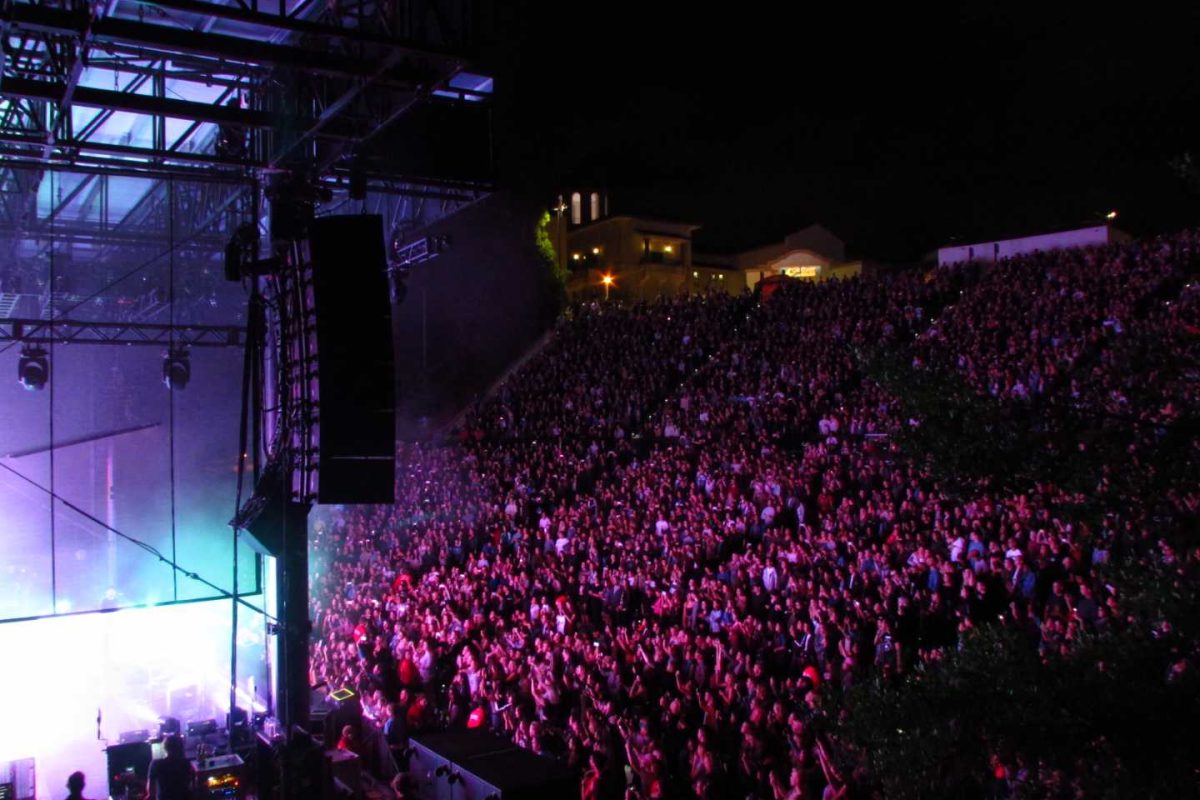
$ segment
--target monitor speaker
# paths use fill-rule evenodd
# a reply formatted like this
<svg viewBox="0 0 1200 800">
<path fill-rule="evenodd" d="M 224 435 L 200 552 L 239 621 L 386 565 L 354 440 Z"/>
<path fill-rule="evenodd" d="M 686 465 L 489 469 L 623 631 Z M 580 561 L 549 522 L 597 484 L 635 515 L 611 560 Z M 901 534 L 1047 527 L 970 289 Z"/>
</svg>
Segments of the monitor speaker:
<svg viewBox="0 0 1200 800">
<path fill-rule="evenodd" d="M 148 741 L 111 745 L 106 748 L 107 768 L 109 783 L 109 794 L 114 797 L 123 796 L 129 791 L 144 787 L 152 758 L 152 748 Z"/>
</svg>

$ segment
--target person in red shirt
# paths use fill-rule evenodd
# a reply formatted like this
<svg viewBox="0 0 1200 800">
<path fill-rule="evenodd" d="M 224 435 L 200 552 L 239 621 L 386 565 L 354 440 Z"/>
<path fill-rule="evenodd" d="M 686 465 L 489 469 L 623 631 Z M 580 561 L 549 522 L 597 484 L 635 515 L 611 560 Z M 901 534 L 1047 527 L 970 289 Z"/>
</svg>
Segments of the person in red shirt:
<svg viewBox="0 0 1200 800">
<path fill-rule="evenodd" d="M 363 747 L 352 724 L 343 727 L 341 737 L 337 745 L 337 749 L 352 752 L 361 757 L 363 756 Z"/>
<path fill-rule="evenodd" d="M 420 731 L 424 724 L 426 719 L 426 710 L 428 701 L 424 695 L 419 695 L 410 705 L 407 712 L 407 719 L 409 731 Z"/>
<path fill-rule="evenodd" d="M 419 682 L 419 674 L 413 661 L 406 654 L 400 661 L 397 667 L 397 675 L 402 686 L 408 688 L 416 686 Z"/>
</svg>

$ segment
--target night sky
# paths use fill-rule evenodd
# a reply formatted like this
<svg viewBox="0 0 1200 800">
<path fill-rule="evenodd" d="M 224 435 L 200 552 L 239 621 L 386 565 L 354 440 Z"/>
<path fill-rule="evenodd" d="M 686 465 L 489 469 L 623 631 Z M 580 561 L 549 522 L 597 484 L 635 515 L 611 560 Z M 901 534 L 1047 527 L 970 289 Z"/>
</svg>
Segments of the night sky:
<svg viewBox="0 0 1200 800">
<path fill-rule="evenodd" d="M 1045 4 L 1034 14 L 1009 6 L 936 13 L 907 4 L 881 9 L 859 3 L 818 10 L 810 4 L 726 4 L 727 12 L 702 11 L 702 4 L 506 3 L 486 17 L 481 64 L 498 76 L 495 144 L 502 185 L 552 194 L 557 187 L 587 184 L 607 187 L 613 212 L 648 213 L 702 224 L 697 248 L 726 252 L 773 241 L 810 222 L 822 222 L 846 240 L 854 254 L 912 261 L 941 243 L 1035 231 L 1099 218 L 1109 208 L 1120 209 L 1122 226 L 1136 233 L 1173 229 L 1200 221 L 1200 194 L 1189 190 L 1168 163 L 1187 150 L 1200 156 L 1200 59 L 1197 55 L 1200 10 L 1112 14 L 1093 4 L 1087 17 Z"/>
</svg>

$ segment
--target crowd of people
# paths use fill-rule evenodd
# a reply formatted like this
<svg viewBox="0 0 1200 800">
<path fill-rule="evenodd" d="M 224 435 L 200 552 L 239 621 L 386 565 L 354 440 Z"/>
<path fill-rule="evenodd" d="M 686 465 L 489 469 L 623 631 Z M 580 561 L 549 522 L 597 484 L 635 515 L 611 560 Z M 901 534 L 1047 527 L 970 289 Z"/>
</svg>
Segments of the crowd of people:
<svg viewBox="0 0 1200 800">
<path fill-rule="evenodd" d="M 314 514 L 312 683 L 351 687 L 391 739 L 431 727 L 484 727 L 579 770 L 583 798 L 830 798 L 855 796 L 869 781 L 828 730 L 829 698 L 863 681 L 895 679 L 952 651 L 970 628 L 998 624 L 1026 632 L 1044 658 L 1054 658 L 1083 632 L 1126 624 L 1120 598 L 1097 576 L 1097 566 L 1117 557 L 1200 567 L 1200 547 L 1175 536 L 1200 508 L 1200 486 L 1166 482 L 1161 496 L 1113 496 L 1100 525 L 1070 515 L 1085 499 L 1079 490 L 1047 482 L 1016 492 L 978 481 L 968 493 L 945 486 L 896 444 L 896 432 L 918 421 L 864 370 L 864 353 L 885 350 L 957 371 L 975 390 L 996 400 L 1087 415 L 1129 449 L 1122 471 L 1153 470 L 1151 452 L 1196 405 L 1200 288 L 1188 283 L 1200 266 L 1200 234 L 1188 232 L 1127 245 L 1043 253 L 994 265 L 907 272 L 872 280 L 789 284 L 767 298 L 718 294 L 631 305 L 601 303 L 575 308 L 561 320 L 552 342 L 474 410 L 450 442 L 399 446 L 396 504 L 389 507 L 323 507 Z M 1070 796 L 1071 777 L 1013 762 L 997 770 L 1025 781 L 1059 781 Z M 1194 650 L 1181 657 L 1193 671 L 1200 663 Z"/>
</svg>

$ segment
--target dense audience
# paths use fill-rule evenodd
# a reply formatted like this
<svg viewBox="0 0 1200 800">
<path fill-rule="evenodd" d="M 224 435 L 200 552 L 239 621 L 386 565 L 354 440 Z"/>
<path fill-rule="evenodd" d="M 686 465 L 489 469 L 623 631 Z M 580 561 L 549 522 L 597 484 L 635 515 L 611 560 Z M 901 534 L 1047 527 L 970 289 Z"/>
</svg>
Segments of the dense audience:
<svg viewBox="0 0 1200 800">
<path fill-rule="evenodd" d="M 476 409 L 450 444 L 400 446 L 395 506 L 319 509 L 314 522 L 314 684 L 349 685 L 392 740 L 428 727 L 485 727 L 580 770 L 584 798 L 743 797 L 786 799 L 853 796 L 861 787 L 855 765 L 827 732 L 827 698 L 865 680 L 891 680 L 950 652 L 970 628 L 998 623 L 1026 633 L 1046 659 L 1064 651 L 1082 632 L 1126 624 L 1119 597 L 1097 576 L 1096 566 L 1119 556 L 1200 567 L 1200 549 L 1173 536 L 1200 508 L 1200 486 L 1169 484 L 1161 497 L 1117 496 L 1099 525 L 1069 516 L 1083 494 L 1049 482 L 1015 495 L 982 482 L 969 493 L 942 485 L 896 446 L 894 433 L 909 424 L 897 400 L 863 374 L 863 352 L 883 349 L 911 355 L 914 366 L 949 365 L 981 393 L 1004 402 L 1084 414 L 1127 444 L 1133 472 L 1182 415 L 1196 408 L 1200 288 L 1188 283 L 1200 265 L 1200 235 L 1185 233 L 1130 245 L 1044 253 L 983 268 L 978 265 L 884 278 L 786 286 L 766 299 L 717 295 L 627 306 L 601 303 L 572 310 L 549 345 Z M 998 773 L 1069 787 L 1073 776 L 1017 762 L 994 765 Z M 1200 462 L 1193 440 L 1180 452 Z M 1200 666 L 1193 650 L 1180 669 Z"/>
</svg>

